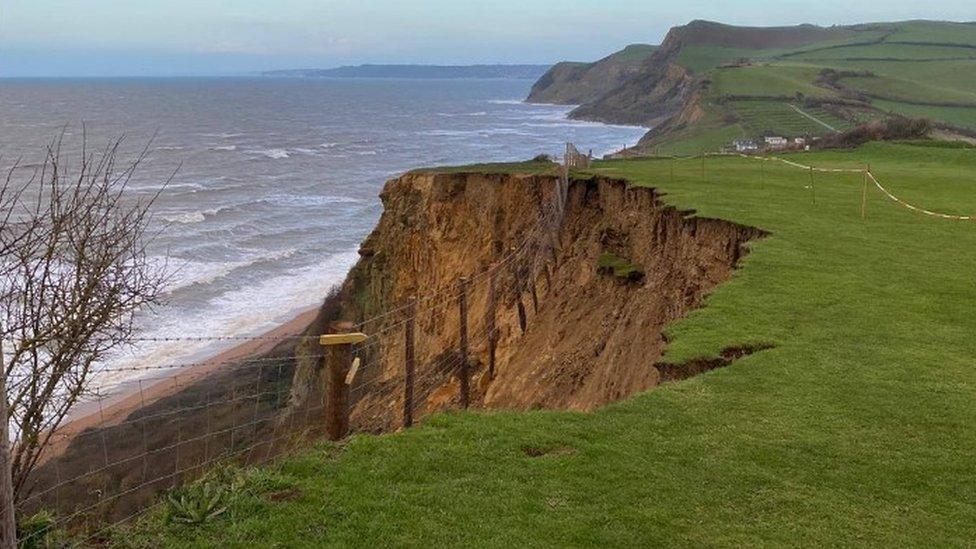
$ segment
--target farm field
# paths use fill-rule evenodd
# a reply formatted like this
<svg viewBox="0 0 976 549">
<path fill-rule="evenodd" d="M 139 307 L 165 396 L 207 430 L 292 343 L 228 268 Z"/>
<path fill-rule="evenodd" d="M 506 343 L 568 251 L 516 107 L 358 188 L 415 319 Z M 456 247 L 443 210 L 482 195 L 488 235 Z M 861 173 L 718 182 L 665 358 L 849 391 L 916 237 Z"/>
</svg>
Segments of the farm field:
<svg viewBox="0 0 976 549">
<path fill-rule="evenodd" d="M 752 101 L 735 101 L 729 105 L 742 119 L 742 123 L 748 135 L 758 135 L 764 133 L 770 133 L 782 135 L 819 135 L 827 131 L 843 131 L 851 127 L 850 123 L 816 107 L 797 106 L 785 101 L 768 101 L 754 100 Z M 810 116 L 802 115 L 798 110 Z"/>
<path fill-rule="evenodd" d="M 976 23 L 971 22 L 967 23 L 924 21 L 907 21 L 898 25 L 898 29 L 886 39 L 891 42 L 902 43 L 929 43 L 952 44 L 972 46 L 976 46 Z"/>
<path fill-rule="evenodd" d="M 972 464 L 976 417 L 976 344 L 972 266 L 976 256 L 976 224 L 917 215 L 868 188 L 866 220 L 860 216 L 863 178 L 857 174 L 814 174 L 775 162 L 724 156 L 708 159 L 704 178 L 697 160 L 650 159 L 598 162 L 591 172 L 658 188 L 669 205 L 765 229 L 771 235 L 754 243 L 736 274 L 707 298 L 706 305 L 668 328 L 670 363 L 717 356 L 726 347 L 754 344 L 773 346 L 716 371 L 652 390 L 590 414 L 563 412 L 451 413 L 428 418 L 422 426 L 398 434 L 355 437 L 341 446 L 323 445 L 272 467 L 236 474 L 226 512 L 201 527 L 165 523 L 162 511 L 109 539 L 126 546 L 211 547 L 257 544 L 284 546 L 465 545 L 500 547 L 693 545 L 698 546 L 787 545 L 929 546 L 966 545 L 976 538 L 976 469 Z M 926 208 L 957 214 L 976 213 L 976 150 L 919 144 L 871 144 L 852 150 L 788 155 L 790 160 L 815 166 L 859 168 L 867 164 L 893 194 Z"/>
<path fill-rule="evenodd" d="M 824 49 L 789 55 L 790 60 L 824 61 L 853 60 L 940 60 L 966 58 L 976 58 L 976 50 L 968 47 L 948 46 L 932 46 L 892 43 L 882 43 L 877 44 Z"/>
<path fill-rule="evenodd" d="M 821 69 L 818 67 L 777 63 L 748 66 L 737 68 L 723 68 L 715 69 L 712 74 L 713 84 L 712 95 L 783 97 L 792 98 L 798 93 L 810 97 L 826 98 L 836 96 L 833 91 L 815 85 L 815 81 Z"/>
<path fill-rule="evenodd" d="M 840 62 L 840 66 L 846 66 L 870 71 L 877 76 L 844 78 L 842 83 L 866 92 L 875 97 L 920 103 L 937 104 L 951 103 L 976 108 L 976 59 L 970 60 L 947 60 L 918 62 L 886 61 Z"/>
<path fill-rule="evenodd" d="M 976 131 L 976 109 L 965 107 L 945 107 L 929 105 L 919 105 L 880 100 L 875 100 L 874 105 L 881 110 L 912 117 L 930 118 L 941 120 L 950 120 L 956 125 Z"/>
<path fill-rule="evenodd" d="M 894 114 L 927 118 L 963 130 L 976 131 L 976 24 L 906 22 L 880 25 L 873 29 L 859 31 L 857 36 L 823 41 L 792 47 L 720 47 L 701 42 L 683 45 L 674 60 L 704 78 L 706 93 L 696 100 L 700 108 L 711 114 L 706 121 L 667 130 L 647 141 L 651 149 L 685 152 L 694 147 L 718 150 L 730 144 L 722 138 L 741 133 L 743 137 L 757 138 L 766 133 L 812 137 L 833 133 L 829 127 L 844 131 L 860 123 Z M 801 103 L 809 99 L 832 102 L 840 107 L 831 110 L 834 114 L 809 112 Z M 790 102 L 827 125 L 790 113 Z M 737 128 L 722 129 L 714 120 L 736 120 Z M 848 73 L 831 80 L 822 75 L 829 70 Z M 745 30 L 739 29 L 743 46 L 751 36 Z"/>
</svg>

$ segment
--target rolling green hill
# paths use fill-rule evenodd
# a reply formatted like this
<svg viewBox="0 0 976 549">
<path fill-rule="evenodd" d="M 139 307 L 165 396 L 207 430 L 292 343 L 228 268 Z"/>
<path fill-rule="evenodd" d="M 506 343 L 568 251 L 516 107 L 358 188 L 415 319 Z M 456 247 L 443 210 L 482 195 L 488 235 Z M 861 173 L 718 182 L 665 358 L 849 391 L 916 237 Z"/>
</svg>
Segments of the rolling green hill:
<svg viewBox="0 0 976 549">
<path fill-rule="evenodd" d="M 895 115 L 929 118 L 946 129 L 965 134 L 976 134 L 976 24 L 922 21 L 826 27 L 805 26 L 772 28 L 738 27 L 699 20 L 672 30 L 660 48 L 627 81 L 580 106 L 571 116 L 578 118 L 655 127 L 642 141 L 639 150 L 684 153 L 702 149 L 717 150 L 735 138 L 755 138 L 772 133 L 792 137 L 819 137 L 874 119 Z"/>
<path fill-rule="evenodd" d="M 709 297 L 705 306 L 668 328 L 670 362 L 712 356 L 728 346 L 762 342 L 774 346 L 701 376 L 663 386 L 595 412 L 451 413 L 428 418 L 421 427 L 386 436 L 357 436 L 341 447 L 323 446 L 270 467 L 234 476 L 224 513 L 200 526 L 167 523 L 162 510 L 107 540 L 134 547 L 345 546 L 613 547 L 870 546 L 880 547 L 967 546 L 976 538 L 976 472 L 971 451 L 976 444 L 976 343 L 972 267 L 976 238 L 973 223 L 928 218 L 896 204 L 869 187 L 866 219 L 861 218 L 862 180 L 860 174 L 809 174 L 781 163 L 725 157 L 708 159 L 703 178 L 698 160 L 643 159 L 595 163 L 594 172 L 661 189 L 666 202 L 705 217 L 726 219 L 768 230 L 771 235 L 755 243 L 739 271 Z M 875 142 L 859 149 L 788 155 L 789 160 L 824 167 L 858 168 L 867 163 L 892 192 L 923 207 L 959 214 L 976 213 L 976 150 Z"/>
</svg>

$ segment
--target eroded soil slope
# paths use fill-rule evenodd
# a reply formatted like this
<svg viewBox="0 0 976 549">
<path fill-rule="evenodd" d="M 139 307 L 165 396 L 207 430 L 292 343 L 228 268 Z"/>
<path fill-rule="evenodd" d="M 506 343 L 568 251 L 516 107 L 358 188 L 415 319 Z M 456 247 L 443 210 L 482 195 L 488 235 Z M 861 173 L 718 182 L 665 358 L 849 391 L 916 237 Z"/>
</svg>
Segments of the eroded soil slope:
<svg viewBox="0 0 976 549">
<path fill-rule="evenodd" d="M 749 240 L 763 235 L 760 230 L 719 220 L 698 218 L 662 204 L 653 190 L 603 178 L 570 179 L 562 222 L 552 213 L 558 192 L 559 177 L 473 174 L 410 174 L 389 182 L 382 195 L 386 210 L 378 226 L 361 248 L 362 258 L 338 295 L 325 305 L 316 330 L 357 322 L 384 313 L 383 319 L 360 327 L 374 338 L 360 351 L 364 364 L 353 392 L 353 428 L 384 431 L 400 424 L 403 405 L 403 306 L 411 296 L 432 296 L 417 303 L 416 327 L 417 385 L 415 404 L 418 415 L 458 406 L 459 336 L 458 281 L 468 275 L 473 405 L 509 409 L 547 408 L 589 410 L 654 386 L 662 380 L 658 361 L 665 346 L 663 328 L 699 305 L 704 295 L 731 275 Z M 493 264 L 496 270 L 497 365 L 493 380 L 486 375 L 488 339 L 486 312 L 490 274 Z M 602 266 L 609 258 L 624 267 L 616 270 Z"/>
</svg>

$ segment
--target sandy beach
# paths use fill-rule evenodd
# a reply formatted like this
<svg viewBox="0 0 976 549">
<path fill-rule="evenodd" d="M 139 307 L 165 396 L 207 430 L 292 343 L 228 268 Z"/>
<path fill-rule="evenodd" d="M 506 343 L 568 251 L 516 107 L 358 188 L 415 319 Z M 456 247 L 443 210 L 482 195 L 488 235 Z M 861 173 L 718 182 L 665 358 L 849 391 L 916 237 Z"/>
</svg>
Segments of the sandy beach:
<svg viewBox="0 0 976 549">
<path fill-rule="evenodd" d="M 208 357 L 195 366 L 179 370 L 167 371 L 159 377 L 141 383 L 137 380 L 124 383 L 110 396 L 99 403 L 95 401 L 81 403 L 76 406 L 65 423 L 60 428 L 50 448 L 55 456 L 76 435 L 88 429 L 115 425 L 123 421 L 140 408 L 151 405 L 177 392 L 180 388 L 195 384 L 220 371 L 233 367 L 233 361 L 246 359 L 267 353 L 280 344 L 284 337 L 298 335 L 305 331 L 315 318 L 319 307 L 313 305 L 288 321 L 263 334 L 253 341 L 247 341 Z M 178 378 L 179 384 L 173 381 Z"/>
</svg>

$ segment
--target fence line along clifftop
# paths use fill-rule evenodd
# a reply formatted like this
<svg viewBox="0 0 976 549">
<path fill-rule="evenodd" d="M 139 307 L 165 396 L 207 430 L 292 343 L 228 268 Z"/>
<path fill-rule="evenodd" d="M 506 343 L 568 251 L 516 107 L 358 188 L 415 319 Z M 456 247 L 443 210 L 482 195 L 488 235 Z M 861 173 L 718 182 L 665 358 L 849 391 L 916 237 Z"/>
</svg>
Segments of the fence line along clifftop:
<svg viewBox="0 0 976 549">
<path fill-rule="evenodd" d="M 88 524 L 96 534 L 166 503 L 157 494 L 200 477 L 216 464 L 231 460 L 252 464 L 265 463 L 305 440 L 322 436 L 337 441 L 349 435 L 351 410 L 372 398 L 402 399 L 402 407 L 385 405 L 375 413 L 390 415 L 383 423 L 411 427 L 435 388 L 457 383 L 455 406 L 464 409 L 476 404 L 475 393 L 485 390 L 495 373 L 499 329 L 496 322 L 500 305 L 497 287 L 499 276 L 513 277 L 515 295 L 505 306 L 516 306 L 522 331 L 528 322 L 522 296 L 528 294 L 535 313 L 543 301 L 535 284 L 557 258 L 568 199 L 571 170 L 588 168 L 591 159 L 569 144 L 551 196 L 541 207 L 533 227 L 507 248 L 493 245 L 493 259 L 484 270 L 459 277 L 454 284 L 426 295 L 411 297 L 405 303 L 334 334 L 254 335 L 139 336 L 133 342 L 318 342 L 317 351 L 276 356 L 260 350 L 261 355 L 225 360 L 170 364 L 96 367 L 91 374 L 175 372 L 165 379 L 166 392 L 150 397 L 140 379 L 137 408 L 124 417 L 106 417 L 99 398 L 98 424 L 81 432 L 55 432 L 28 490 L 18 496 L 16 504 L 20 517 L 42 509 L 54 510 L 58 519 L 21 543 L 36 543 L 50 530 Z M 458 312 L 457 340 L 417 370 L 415 320 L 425 315 L 440 316 Z M 302 402 L 296 401 L 291 391 L 299 361 L 322 365 Z M 470 326 L 469 300 L 478 294 L 486 312 Z M 402 357 L 402 371 L 383 372 L 381 357 Z M 480 384 L 475 384 L 472 353 L 486 356 Z M 6 381 L 13 383 L 30 382 L 14 373 Z M 191 373 L 199 366 L 213 367 L 201 376 Z M 14 504 L 13 495 L 0 498 Z M 551 279 L 544 290 L 551 291 Z"/>
<path fill-rule="evenodd" d="M 789 166 L 809 171 L 812 179 L 812 172 L 835 173 L 862 173 L 891 201 L 914 212 L 929 216 L 947 220 L 966 221 L 976 221 L 976 215 L 960 215 L 934 211 L 913 204 L 897 196 L 884 186 L 868 166 L 860 169 L 854 168 L 823 168 L 806 165 L 775 156 L 748 155 L 739 153 L 735 156 L 756 160 L 780 162 Z M 862 217 L 866 216 L 866 195 L 862 199 Z M 720 153 L 713 153 L 708 156 L 728 156 L 728 154 Z"/>
</svg>

